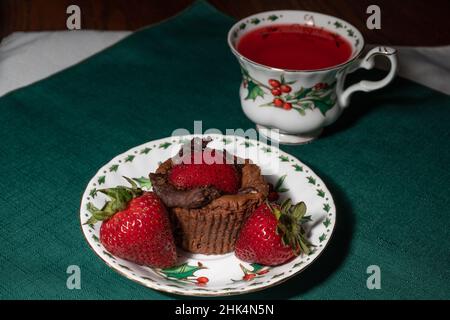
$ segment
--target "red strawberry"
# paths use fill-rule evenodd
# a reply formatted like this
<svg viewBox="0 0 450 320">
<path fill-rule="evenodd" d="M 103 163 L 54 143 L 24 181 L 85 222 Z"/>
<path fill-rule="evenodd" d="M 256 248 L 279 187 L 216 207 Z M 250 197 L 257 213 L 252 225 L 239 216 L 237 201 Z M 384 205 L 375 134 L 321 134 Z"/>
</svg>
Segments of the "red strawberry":
<svg viewBox="0 0 450 320">
<path fill-rule="evenodd" d="M 302 252 L 306 254 L 310 253 L 310 244 L 305 238 L 303 229 L 301 223 L 309 220 L 309 217 L 305 217 L 306 210 L 306 206 L 302 201 L 294 206 L 289 198 L 280 206 L 275 204 L 263 203 L 253 212 L 244 225 L 241 230 L 235 246 L 235 253 L 238 258 L 247 262 L 265 265 L 278 265 L 286 262 Z"/>
<path fill-rule="evenodd" d="M 177 261 L 176 249 L 167 212 L 163 204 L 154 192 L 143 192 L 131 179 L 125 178 L 132 184 L 132 188 L 121 186 L 113 188 L 98 190 L 111 198 L 100 210 L 90 204 L 88 210 L 92 213 L 92 217 L 88 220 L 88 224 L 103 221 L 100 230 L 100 240 L 104 247 L 112 254 L 118 257 L 143 265 L 161 268 L 173 266 Z"/>
<path fill-rule="evenodd" d="M 238 191 L 240 184 L 240 180 L 239 175 L 234 166 L 226 163 L 225 159 L 221 159 L 224 161 L 214 161 L 214 159 L 207 159 L 207 153 L 201 153 L 197 152 L 192 154 L 190 163 L 183 162 L 174 166 L 168 176 L 169 182 L 178 188 L 185 189 L 189 189 L 197 187 L 212 186 L 225 193 L 234 194 Z M 211 149 L 209 153 L 213 158 L 217 154 Z M 219 156 L 222 153 L 218 152 Z"/>
</svg>

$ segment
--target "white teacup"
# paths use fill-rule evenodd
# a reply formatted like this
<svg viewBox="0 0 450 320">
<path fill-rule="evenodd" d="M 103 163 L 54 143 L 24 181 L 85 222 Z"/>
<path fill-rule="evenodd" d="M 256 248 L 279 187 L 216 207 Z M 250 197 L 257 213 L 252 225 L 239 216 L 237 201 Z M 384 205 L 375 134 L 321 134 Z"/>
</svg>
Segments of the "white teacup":
<svg viewBox="0 0 450 320">
<path fill-rule="evenodd" d="M 373 48 L 361 60 L 360 55 L 364 48 L 364 39 L 361 33 L 351 24 L 341 19 L 327 15 L 313 12 L 284 10 L 259 13 L 238 21 L 230 30 L 228 34 L 228 43 L 233 53 L 237 58 L 242 68 L 243 78 L 240 88 L 241 105 L 246 116 L 256 124 L 260 133 L 281 143 L 292 144 L 299 144 L 308 142 L 319 136 L 324 127 L 334 122 L 349 104 L 351 94 L 357 91 L 363 91 L 367 92 L 381 88 L 389 84 L 394 77 L 397 69 L 396 49 L 382 46 Z M 260 64 L 253 61 L 238 52 L 237 45 L 244 34 L 257 28 L 277 24 L 298 24 L 323 28 L 341 36 L 351 44 L 351 55 L 346 62 L 328 68 L 313 70 L 286 70 Z M 381 55 L 390 60 L 390 70 L 384 79 L 377 81 L 361 81 L 344 89 L 344 83 L 347 74 L 359 68 L 370 69 L 374 67 L 374 59 L 376 55 Z M 292 92 L 286 95 L 293 107 L 289 110 L 277 107 L 271 105 L 274 98 L 271 93 L 269 82 L 271 78 L 291 85 Z"/>
</svg>

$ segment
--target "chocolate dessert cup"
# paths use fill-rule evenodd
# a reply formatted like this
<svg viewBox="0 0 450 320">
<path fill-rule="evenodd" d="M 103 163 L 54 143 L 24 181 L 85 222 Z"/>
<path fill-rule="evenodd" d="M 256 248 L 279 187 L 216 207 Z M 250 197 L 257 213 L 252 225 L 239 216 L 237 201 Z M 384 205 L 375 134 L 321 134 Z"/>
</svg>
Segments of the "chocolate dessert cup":
<svg viewBox="0 0 450 320">
<path fill-rule="evenodd" d="M 234 164 L 240 175 L 240 188 L 238 194 L 223 194 L 212 186 L 199 187 L 188 190 L 180 190 L 171 185 L 167 177 L 174 164 L 173 159 L 168 159 L 159 166 L 155 173 L 151 173 L 150 177 L 154 190 L 166 205 L 174 230 L 174 234 L 177 244 L 183 249 L 192 253 L 211 254 L 223 254 L 233 251 L 236 239 L 242 225 L 255 208 L 265 200 L 268 194 L 268 186 L 258 166 L 245 159 L 239 164 Z M 208 142 L 203 140 L 204 149 Z M 194 140 L 190 143 L 194 144 Z"/>
</svg>

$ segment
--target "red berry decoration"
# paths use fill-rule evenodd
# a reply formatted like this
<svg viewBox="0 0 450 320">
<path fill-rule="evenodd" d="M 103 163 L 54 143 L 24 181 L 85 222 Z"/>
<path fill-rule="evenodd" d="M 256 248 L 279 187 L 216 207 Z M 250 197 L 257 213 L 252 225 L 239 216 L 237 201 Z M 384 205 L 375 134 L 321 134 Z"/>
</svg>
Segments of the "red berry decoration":
<svg viewBox="0 0 450 320">
<path fill-rule="evenodd" d="M 317 83 L 314 87 L 315 90 L 319 90 L 328 88 L 328 84 L 326 83 Z"/>
<path fill-rule="evenodd" d="M 280 89 L 276 88 L 275 88 L 271 90 L 272 95 L 275 96 L 280 96 L 282 92 L 281 91 Z"/>
<path fill-rule="evenodd" d="M 269 269 L 264 269 L 258 272 L 256 273 L 259 275 L 263 275 L 269 272 Z"/>
<path fill-rule="evenodd" d="M 250 273 L 249 274 L 245 274 L 243 277 L 244 282 L 245 281 L 249 281 L 253 280 L 256 276 L 256 274 Z"/>
<path fill-rule="evenodd" d="M 276 88 L 280 87 L 281 83 L 277 80 L 273 79 L 270 79 L 268 82 L 271 87 Z"/>
<path fill-rule="evenodd" d="M 291 110 L 292 108 L 292 104 L 287 102 L 283 104 L 283 109 L 287 110 Z"/>
<path fill-rule="evenodd" d="M 238 258 L 249 263 L 257 263 L 263 265 L 279 265 L 284 263 L 303 252 L 306 256 L 309 254 L 311 245 L 305 237 L 305 233 L 302 226 L 302 223 L 311 219 L 305 216 L 306 210 L 306 205 L 302 202 L 293 205 L 289 198 L 280 205 L 267 202 L 259 206 L 251 215 L 245 223 L 241 230 L 236 243 L 235 249 L 235 253 Z"/>
<path fill-rule="evenodd" d="M 206 285 L 209 281 L 210 280 L 206 277 L 202 277 L 204 276 L 200 277 L 199 277 L 196 279 L 197 283 L 197 284 L 202 285 Z"/>
<path fill-rule="evenodd" d="M 284 101 L 283 100 L 279 98 L 275 98 L 273 101 L 273 104 L 277 107 L 282 107 L 284 103 Z"/>
<path fill-rule="evenodd" d="M 291 92 L 292 88 L 288 85 L 281 85 L 281 87 L 280 88 L 283 93 L 287 93 Z"/>
</svg>

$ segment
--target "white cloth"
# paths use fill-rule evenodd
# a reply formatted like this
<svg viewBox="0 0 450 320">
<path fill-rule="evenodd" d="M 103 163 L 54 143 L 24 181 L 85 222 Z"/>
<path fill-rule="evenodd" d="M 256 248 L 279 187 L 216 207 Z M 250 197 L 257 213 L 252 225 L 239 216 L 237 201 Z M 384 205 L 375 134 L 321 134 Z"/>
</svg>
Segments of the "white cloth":
<svg viewBox="0 0 450 320">
<path fill-rule="evenodd" d="M 3 40 L 0 45 L 0 96 L 10 91 L 27 85 L 47 77 L 81 61 L 119 41 L 130 33 L 125 31 L 118 32 L 86 31 L 58 31 L 56 32 L 20 32 L 14 33 Z"/>
<path fill-rule="evenodd" d="M 83 31 L 33 32 L 16 32 L 2 40 L 0 47 L 0 96 L 10 91 L 27 85 L 44 78 L 77 63 L 98 52 L 110 46 L 131 33 L 127 31 Z M 429 48 L 423 47 L 398 47 L 399 55 L 399 75 L 450 95 L 450 46 Z"/>
</svg>

